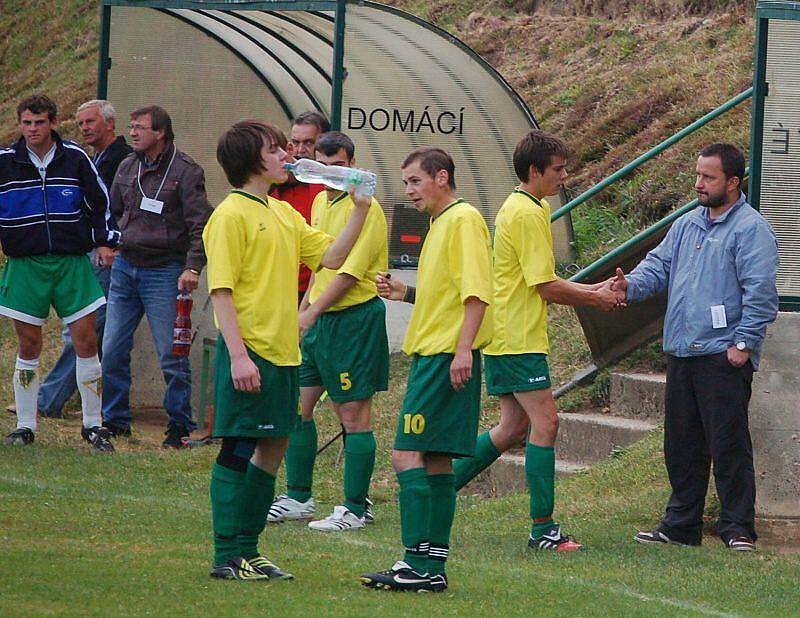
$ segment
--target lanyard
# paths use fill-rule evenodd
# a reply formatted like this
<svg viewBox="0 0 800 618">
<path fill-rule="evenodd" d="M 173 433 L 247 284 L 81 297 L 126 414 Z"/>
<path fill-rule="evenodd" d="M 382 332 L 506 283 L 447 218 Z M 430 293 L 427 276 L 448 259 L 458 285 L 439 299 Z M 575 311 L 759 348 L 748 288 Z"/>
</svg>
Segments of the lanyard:
<svg viewBox="0 0 800 618">
<path fill-rule="evenodd" d="M 157 200 L 159 194 L 162 189 L 170 170 L 177 152 L 177 148 L 174 148 L 172 157 L 159 187 L 156 193 L 152 199 Z M 138 162 L 137 177 L 137 181 L 139 189 L 143 197 L 147 197 L 143 190 L 141 183 L 141 161 Z"/>
</svg>

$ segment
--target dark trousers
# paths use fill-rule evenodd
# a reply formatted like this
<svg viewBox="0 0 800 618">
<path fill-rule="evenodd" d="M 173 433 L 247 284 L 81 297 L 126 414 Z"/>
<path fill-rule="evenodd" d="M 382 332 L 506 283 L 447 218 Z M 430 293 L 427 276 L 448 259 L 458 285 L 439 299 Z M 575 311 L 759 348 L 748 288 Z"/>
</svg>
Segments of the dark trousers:
<svg viewBox="0 0 800 618">
<path fill-rule="evenodd" d="M 668 356 L 664 448 L 666 466 L 672 491 L 659 529 L 672 540 L 688 544 L 701 544 L 702 518 L 712 460 L 717 491 L 721 504 L 721 512 L 716 532 L 725 540 L 734 536 L 748 536 L 755 540 L 754 518 L 755 486 L 752 444 L 749 431 L 748 414 L 753 369 L 750 362 L 737 369 L 730 364 L 725 353 L 687 358 Z"/>
</svg>

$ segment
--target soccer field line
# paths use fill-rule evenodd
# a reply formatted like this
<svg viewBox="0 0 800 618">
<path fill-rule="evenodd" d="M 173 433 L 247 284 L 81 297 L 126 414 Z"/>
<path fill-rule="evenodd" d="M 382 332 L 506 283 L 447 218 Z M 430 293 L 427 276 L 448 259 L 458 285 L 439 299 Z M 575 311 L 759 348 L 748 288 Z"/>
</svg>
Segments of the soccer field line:
<svg viewBox="0 0 800 618">
<path fill-rule="evenodd" d="M 618 586 L 586 578 L 574 576 L 568 576 L 569 581 L 583 587 L 612 593 L 650 603 L 657 603 L 686 611 L 722 618 L 738 618 L 739 615 L 720 611 L 706 606 L 671 598 L 642 593 L 627 586 Z M 350 545 L 389 552 L 395 550 L 396 546 L 381 544 L 356 538 L 352 536 L 336 536 L 336 540 Z M 537 572 L 535 577 L 547 579 L 554 582 L 563 582 L 565 577 Z M 528 574 L 523 569 L 510 565 L 507 570 L 515 572 L 521 575 Z M 480 569 L 482 565 L 476 565 Z"/>
<path fill-rule="evenodd" d="M 650 603 L 656 603 L 699 614 L 724 618 L 737 618 L 738 615 L 720 611 L 706 606 L 676 599 L 643 593 L 629 587 L 614 585 L 591 579 L 575 576 L 568 576 L 569 581 L 582 587 L 608 592 Z M 352 533 L 342 533 L 342 535 L 319 535 L 319 540 L 329 539 L 338 543 L 375 550 L 391 552 L 397 549 L 398 545 L 383 544 L 355 537 Z M 69 494 L 69 488 L 53 483 L 47 483 L 37 480 L 6 475 L 0 475 L 0 481 L 12 485 L 30 487 L 63 495 Z M 149 495 L 140 496 L 128 494 L 114 493 L 113 497 L 136 502 L 174 505 L 174 497 L 165 498 Z M 554 582 L 563 582 L 565 577 L 538 572 L 535 577 L 547 579 Z M 529 574 L 524 569 L 511 564 L 506 567 L 507 571 L 522 575 Z M 190 503 L 183 503 L 182 509 L 189 507 Z M 478 568 L 489 568 L 478 563 Z M 192 508 L 199 512 L 203 508 Z"/>
</svg>

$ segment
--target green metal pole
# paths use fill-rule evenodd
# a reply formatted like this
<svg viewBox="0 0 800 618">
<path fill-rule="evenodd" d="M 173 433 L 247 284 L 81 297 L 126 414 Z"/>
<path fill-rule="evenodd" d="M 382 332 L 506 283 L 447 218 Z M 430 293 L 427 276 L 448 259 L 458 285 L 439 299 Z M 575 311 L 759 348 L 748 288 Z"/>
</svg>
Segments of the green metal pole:
<svg viewBox="0 0 800 618">
<path fill-rule="evenodd" d="M 696 208 L 699 204 L 698 199 L 694 199 L 644 230 L 611 251 L 574 275 L 569 280 L 575 282 L 579 282 L 584 280 L 598 270 L 614 262 L 630 248 L 666 227 L 683 215 Z M 749 173 L 749 167 L 745 172 L 746 177 Z"/>
<path fill-rule="evenodd" d="M 331 102 L 331 126 L 332 130 L 341 130 L 341 124 L 343 89 L 343 83 L 345 78 L 344 59 L 345 30 L 346 8 L 346 0 L 337 0 L 337 7 L 335 17 L 333 49 L 333 74 Z"/>
<path fill-rule="evenodd" d="M 754 88 L 751 87 L 670 137 L 640 156 L 557 210 L 551 216 L 551 221 L 554 221 L 595 195 L 607 187 L 630 173 L 641 165 L 659 154 L 675 143 L 689 135 L 720 115 L 726 112 L 751 96 Z"/>
<path fill-rule="evenodd" d="M 756 22 L 754 73 L 754 95 L 752 103 L 750 157 L 750 168 L 752 172 L 749 184 L 748 199 L 755 209 L 760 210 L 761 172 L 761 165 L 763 150 L 763 134 L 764 102 L 768 85 L 765 78 L 768 32 L 768 20 L 759 17 Z"/>
<path fill-rule="evenodd" d="M 111 7 L 105 4 L 101 4 L 100 11 L 100 36 L 98 66 L 98 76 L 97 99 L 106 99 L 108 94 L 108 71 L 111 65 L 111 60 L 109 56 Z"/>
</svg>

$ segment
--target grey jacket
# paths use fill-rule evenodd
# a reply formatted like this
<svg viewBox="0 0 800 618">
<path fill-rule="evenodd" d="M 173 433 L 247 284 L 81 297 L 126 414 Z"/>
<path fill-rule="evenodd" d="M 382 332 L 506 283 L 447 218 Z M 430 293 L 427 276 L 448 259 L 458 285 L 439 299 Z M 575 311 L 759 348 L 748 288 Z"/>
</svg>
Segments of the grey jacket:
<svg viewBox="0 0 800 618">
<path fill-rule="evenodd" d="M 143 154 L 134 152 L 127 156 L 119 166 L 111 191 L 111 208 L 123 236 L 122 255 L 135 266 L 152 267 L 171 261 L 182 261 L 186 267 L 200 272 L 206 261 L 202 240 L 202 232 L 212 210 L 206 195 L 203 169 L 187 155 L 179 150 L 170 142 L 151 168 L 146 167 Z M 158 214 L 141 209 L 142 191 L 149 198 L 154 198 L 169 167 L 169 173 L 156 199 L 164 203 L 162 213 Z M 141 167 L 141 177 L 136 178 Z"/>
</svg>

